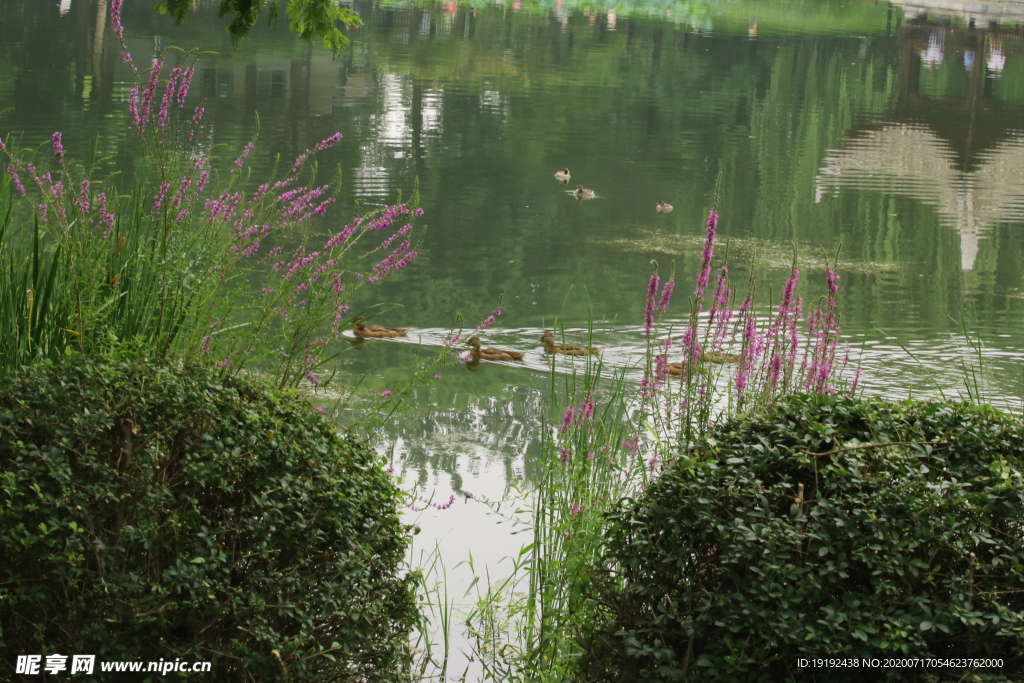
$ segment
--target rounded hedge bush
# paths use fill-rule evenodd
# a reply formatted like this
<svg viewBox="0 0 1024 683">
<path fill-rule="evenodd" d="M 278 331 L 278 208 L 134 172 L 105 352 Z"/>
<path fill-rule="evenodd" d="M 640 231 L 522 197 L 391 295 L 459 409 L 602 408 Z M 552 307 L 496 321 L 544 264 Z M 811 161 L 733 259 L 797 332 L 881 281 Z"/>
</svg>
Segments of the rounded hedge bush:
<svg viewBox="0 0 1024 683">
<path fill-rule="evenodd" d="M 796 396 L 767 411 L 723 424 L 704 443 L 676 461 L 643 494 L 613 514 L 604 559 L 619 575 L 599 581 L 609 616 L 608 628 L 587 642 L 590 680 L 685 681 L 736 681 L 1019 680 L 1024 668 L 1024 447 L 1021 424 L 990 408 L 948 403 L 889 403 L 878 400 Z M 991 668 L 947 668 L 800 668 L 799 658 L 998 658 L 1003 666 Z"/>
<path fill-rule="evenodd" d="M 246 380 L 222 378 L 204 368 L 175 369 L 134 361 L 117 362 L 81 357 L 60 364 L 38 366 L 0 384 L 0 650 L 16 654 L 95 654 L 98 660 L 189 660 L 213 662 L 211 681 L 381 681 L 407 678 L 409 629 L 417 618 L 412 578 L 401 571 L 409 533 L 396 514 L 399 495 L 374 453 L 353 439 L 341 436 L 301 398 L 267 391 Z M 0 670 L 13 677 L 14 655 L 0 659 Z"/>
</svg>

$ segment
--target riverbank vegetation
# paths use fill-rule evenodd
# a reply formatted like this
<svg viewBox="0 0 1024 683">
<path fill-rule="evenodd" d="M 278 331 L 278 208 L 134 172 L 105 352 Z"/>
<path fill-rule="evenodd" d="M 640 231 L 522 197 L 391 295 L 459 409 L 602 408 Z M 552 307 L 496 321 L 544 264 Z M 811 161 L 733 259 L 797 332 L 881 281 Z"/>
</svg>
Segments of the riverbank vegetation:
<svg viewBox="0 0 1024 683">
<path fill-rule="evenodd" d="M 10 653 L 94 653 L 104 660 L 199 660 L 212 662 L 218 680 L 401 680 L 408 669 L 407 642 L 418 620 L 414 576 L 403 570 L 409 529 L 399 521 L 400 494 L 371 448 L 351 436 L 336 434 L 336 426 L 312 410 L 305 397 L 270 391 L 256 382 L 209 372 L 201 366 L 151 363 L 134 356 L 79 354 L 63 361 L 39 363 L 0 383 L 0 548 L 0 640 Z"/>
<path fill-rule="evenodd" d="M 0 511 L 0 644 L 13 653 L 88 652 L 109 660 L 201 659 L 215 664 L 219 680 L 402 680 L 410 675 L 409 632 L 420 623 L 414 591 L 418 576 L 404 565 L 411 529 L 398 520 L 402 495 L 356 428 L 343 432 L 293 390 L 320 391 L 332 380 L 321 367 L 348 346 L 342 333 L 379 307 L 350 310 L 362 288 L 372 287 L 416 259 L 417 196 L 364 213 L 324 236 L 317 223 L 333 205 L 339 178 L 324 182 L 315 156 L 341 139 L 336 133 L 289 161 L 279 161 L 271 178 L 254 180 L 246 162 L 257 140 L 223 160 L 195 134 L 206 106 L 183 107 L 195 72 L 195 55 L 170 50 L 141 72 L 125 47 L 122 57 L 138 78 L 126 97 L 132 126 L 121 154 L 135 159 L 135 177 L 104 173 L 111 160 L 74 157 L 57 131 L 43 148 L 26 150 L 0 140 L 5 172 L 0 183 L 0 478 L 5 502 Z M 369 398 L 364 423 L 390 402 L 387 393 Z M 110 4 L 114 32 L 123 39 L 117 0 Z"/>
<path fill-rule="evenodd" d="M 812 306 L 798 293 L 799 269 L 794 266 L 769 320 L 757 320 L 753 277 L 738 308 L 723 264 L 709 296 L 719 217 L 711 211 L 688 324 L 680 331 L 659 329 L 659 320 L 671 303 L 676 281 L 651 275 L 646 300 L 647 358 L 638 394 L 598 359 L 588 357 L 565 373 L 552 373 L 552 411 L 546 428 L 540 485 L 526 494 L 535 535 L 514 560 L 513 576 L 484 589 L 468 622 L 490 681 L 664 681 L 815 680 L 816 672 L 796 665 L 798 657 L 982 657 L 998 658 L 999 672 L 963 665 L 946 667 L 946 672 L 998 681 L 1020 669 L 1021 605 L 1016 597 L 1020 580 L 1024 446 L 1019 418 L 959 401 L 893 403 L 856 397 L 861 372 L 840 340 L 837 272 L 826 267 L 824 295 Z M 871 673 L 878 680 L 910 680 L 903 670 Z M 675 343 L 682 345 L 682 363 L 667 361 Z M 914 680 L 932 680 L 936 672 L 918 671 Z"/>
<path fill-rule="evenodd" d="M 813 680 L 821 673 L 798 666 L 799 659 L 827 654 L 838 659 L 928 657 L 948 659 L 998 659 L 1002 665 L 937 667 L 978 680 L 1015 676 L 1022 668 L 1022 547 L 1019 529 L 1024 493 L 1024 441 L 1020 422 L 989 408 L 954 402 L 891 402 L 799 393 L 721 425 L 668 466 L 645 493 L 611 512 L 601 553 L 602 568 L 593 572 L 595 595 L 606 625 L 585 640 L 585 680 L 699 680 L 706 681 Z M 877 671 L 832 671 L 829 681 L 930 680 L 938 671 L 881 668 Z"/>
<path fill-rule="evenodd" d="M 56 359 L 68 352 L 101 353 L 129 343 L 160 359 L 212 365 L 231 374 L 254 369 L 268 376 L 280 388 L 325 382 L 318 368 L 341 349 L 341 333 L 354 325 L 350 305 L 360 289 L 382 281 L 417 257 L 415 219 L 423 214 L 415 190 L 408 199 L 356 216 L 345 226 L 324 237 L 318 223 L 335 201 L 341 172 L 325 182 L 315 156 L 341 141 L 337 132 L 289 161 L 278 160 L 271 177 L 256 182 L 245 164 L 257 141 L 250 141 L 233 160 L 219 159 L 195 135 L 205 112 L 205 101 L 187 112 L 184 106 L 195 72 L 195 54 L 170 51 L 141 73 L 125 47 L 121 57 L 138 77 L 127 97 L 133 131 L 120 154 L 136 156 L 136 178 L 99 177 L 103 160 L 74 161 L 57 131 L 44 149 L 18 150 L 0 140 L 7 171 L 0 183 L 0 277 L 0 367 L 11 370 L 40 359 Z M 115 33 L 124 40 L 117 1 L 110 6 Z"/>
<path fill-rule="evenodd" d="M 369 680 L 410 677 L 409 632 L 422 624 L 411 601 L 420 577 L 400 565 L 411 530 L 397 521 L 401 495 L 363 442 L 323 421 L 303 399 L 258 387 L 254 376 L 280 390 L 324 390 L 354 318 L 378 310 L 361 303 L 370 288 L 417 258 L 418 195 L 356 216 L 339 229 L 320 231 L 339 184 L 316 165 L 317 155 L 341 140 L 333 134 L 292 160 L 278 160 L 271 178 L 253 179 L 248 162 L 255 140 L 223 159 L 196 140 L 205 105 L 185 109 L 196 55 L 169 51 L 141 72 L 125 49 L 123 60 L 139 77 L 127 96 L 132 129 L 124 151 L 140 169 L 135 179 L 100 176 L 105 159 L 74 160 L 59 132 L 40 150 L 2 144 L 6 173 L 0 181 L 0 416 L 6 577 L 0 579 L 1 641 L 20 651 L 96 650 L 123 659 L 215 653 L 224 677 Z M 535 485 L 509 504 L 526 503 L 532 534 L 505 580 L 479 580 L 480 600 L 467 620 L 485 676 L 500 681 L 707 680 L 810 679 L 790 665 L 798 655 L 988 655 L 1004 658 L 1000 676 L 1018 670 L 1019 620 L 1021 449 L 1020 423 L 987 409 L 953 403 L 893 404 L 858 398 L 857 350 L 840 343 L 838 257 L 822 258 L 820 289 L 802 295 L 801 261 L 789 261 L 784 287 L 771 294 L 751 275 L 737 295 L 719 237 L 717 207 L 708 213 L 694 286 L 680 305 L 675 273 L 651 272 L 645 301 L 640 385 L 597 355 L 550 357 L 552 380 Z M 372 398 L 366 420 L 400 397 L 390 390 Z M 446 638 L 455 628 L 443 589 L 438 610 Z M 452 334 L 437 354 L 443 364 L 460 336 Z M 42 625 L 17 620 L 22 613 L 42 614 Z M 113 30 L 123 39 L 115 0 Z"/>
</svg>

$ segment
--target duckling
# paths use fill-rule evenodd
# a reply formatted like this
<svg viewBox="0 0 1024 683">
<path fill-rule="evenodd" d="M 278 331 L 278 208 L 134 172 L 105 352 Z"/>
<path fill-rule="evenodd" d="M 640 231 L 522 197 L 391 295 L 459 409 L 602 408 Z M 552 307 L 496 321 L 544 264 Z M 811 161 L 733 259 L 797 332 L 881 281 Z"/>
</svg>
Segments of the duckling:
<svg viewBox="0 0 1024 683">
<path fill-rule="evenodd" d="M 701 361 L 721 364 L 730 363 L 738 363 L 741 358 L 739 354 L 734 354 L 711 351 L 702 354 Z"/>
<path fill-rule="evenodd" d="M 554 344 L 554 337 L 552 333 L 546 332 L 538 341 L 545 343 L 545 353 L 558 353 L 568 355 L 581 356 L 591 354 L 597 354 L 602 350 L 597 347 L 589 347 L 584 345 L 569 343 L 559 346 Z"/>
<path fill-rule="evenodd" d="M 722 364 L 727 363 L 738 363 L 741 355 L 710 351 L 702 354 L 700 360 L 702 362 L 706 362 Z M 685 363 L 679 362 L 675 363 L 665 363 L 665 367 L 669 375 L 674 376 L 679 376 L 683 374 Z"/>
<path fill-rule="evenodd" d="M 591 198 L 595 197 L 595 193 L 593 190 L 585 188 L 579 184 L 574 192 L 575 197 L 578 199 L 587 198 Z"/>
<path fill-rule="evenodd" d="M 668 213 L 673 211 L 673 206 L 663 201 L 658 201 L 656 208 L 657 213 L 662 214 Z"/>
<path fill-rule="evenodd" d="M 472 347 L 471 352 L 472 357 L 478 359 L 512 361 L 521 360 L 525 356 L 525 352 L 510 351 L 494 348 L 481 349 L 481 343 L 479 337 L 473 337 L 467 342 L 466 346 Z"/>
<path fill-rule="evenodd" d="M 561 182 L 567 183 L 571 177 L 570 172 L 568 168 L 564 168 L 564 169 L 555 173 L 554 177 Z"/>
<path fill-rule="evenodd" d="M 364 322 L 366 318 L 360 317 L 353 318 L 353 322 L 357 323 L 353 331 L 356 336 L 361 337 L 384 338 L 389 338 L 406 336 L 410 328 L 392 328 L 376 325 L 366 326 Z"/>
</svg>

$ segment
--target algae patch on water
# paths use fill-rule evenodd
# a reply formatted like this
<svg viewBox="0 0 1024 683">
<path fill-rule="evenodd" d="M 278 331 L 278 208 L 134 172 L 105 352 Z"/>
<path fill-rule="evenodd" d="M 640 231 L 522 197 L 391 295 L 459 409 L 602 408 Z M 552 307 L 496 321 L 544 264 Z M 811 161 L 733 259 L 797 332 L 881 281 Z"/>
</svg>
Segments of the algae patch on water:
<svg viewBox="0 0 1024 683">
<path fill-rule="evenodd" d="M 729 238 L 720 240 L 716 246 L 716 255 L 724 254 L 727 244 L 729 261 L 733 263 L 753 263 L 757 268 L 787 270 L 793 266 L 794 248 L 792 242 L 778 242 L 754 238 Z M 703 249 L 703 236 L 693 235 L 669 235 L 643 230 L 637 232 L 637 237 L 600 241 L 630 252 L 657 252 L 677 256 L 699 254 Z M 831 263 L 835 252 L 828 252 L 820 245 L 809 243 L 797 243 L 796 248 L 797 267 L 804 271 L 824 271 L 833 264 L 842 273 L 874 274 L 896 270 L 900 267 L 900 263 L 847 260 L 841 258 L 836 265 Z"/>
</svg>

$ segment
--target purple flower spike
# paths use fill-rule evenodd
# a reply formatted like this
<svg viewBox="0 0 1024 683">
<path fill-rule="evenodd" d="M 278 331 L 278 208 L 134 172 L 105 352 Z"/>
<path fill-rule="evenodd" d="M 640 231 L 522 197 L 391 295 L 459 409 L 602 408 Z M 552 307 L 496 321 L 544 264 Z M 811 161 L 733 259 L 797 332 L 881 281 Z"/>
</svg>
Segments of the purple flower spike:
<svg viewBox="0 0 1024 683">
<path fill-rule="evenodd" d="M 699 273 L 695 290 L 695 299 L 697 308 L 699 312 L 704 296 L 704 292 L 709 281 L 716 239 L 716 230 L 718 222 L 718 213 L 713 209 L 709 212 L 702 256 L 702 264 L 700 273 Z"/>
<path fill-rule="evenodd" d="M 194 65 L 187 68 L 182 75 L 181 81 L 176 93 L 176 99 L 179 107 L 184 107 L 184 102 L 189 90 L 191 81 L 195 73 L 195 69 Z"/>
<path fill-rule="evenodd" d="M 156 89 L 160 79 L 160 74 L 165 62 L 161 59 L 156 59 L 150 71 L 150 77 L 146 87 L 142 92 L 139 114 L 140 120 L 138 135 L 142 136 L 145 131 L 145 128 L 150 119 L 151 108 Z"/>
<path fill-rule="evenodd" d="M 165 89 L 158 115 L 158 126 L 161 130 L 165 127 L 170 107 L 175 95 L 177 82 L 183 70 L 179 67 L 175 67 L 172 71 Z"/>
<path fill-rule="evenodd" d="M 674 289 L 675 284 L 674 277 L 672 277 L 664 284 L 658 306 L 658 313 L 665 313 L 669 305 Z"/>
<path fill-rule="evenodd" d="M 249 142 L 245 147 L 240 155 L 234 162 L 237 169 L 241 169 L 244 165 L 244 161 L 252 150 L 254 146 L 254 142 Z M 233 173 L 238 171 L 232 170 L 232 174 Z"/>
<path fill-rule="evenodd" d="M 656 270 L 651 276 L 649 283 L 646 300 L 644 317 L 645 335 L 649 337 L 654 325 L 654 317 L 655 303 L 660 279 Z"/>
<path fill-rule="evenodd" d="M 54 155 L 58 157 L 63 161 L 64 157 L 64 149 L 62 143 L 62 134 L 59 132 L 54 132 L 51 137 L 53 151 Z"/>
<path fill-rule="evenodd" d="M 111 21 L 114 32 L 122 46 L 122 61 L 131 68 L 133 72 L 137 72 L 137 68 L 133 62 L 124 40 L 124 30 L 121 18 L 121 12 L 123 0 L 111 0 L 110 5 L 110 13 Z"/>
<path fill-rule="evenodd" d="M 569 427 L 573 424 L 575 415 L 575 407 L 571 405 L 567 407 L 563 417 L 563 423 L 560 432 L 564 434 L 568 431 Z"/>
<path fill-rule="evenodd" d="M 10 176 L 13 184 L 16 189 L 22 197 L 26 196 L 26 190 L 22 182 L 17 174 L 13 165 L 8 165 L 7 170 L 8 175 Z"/>
</svg>

